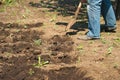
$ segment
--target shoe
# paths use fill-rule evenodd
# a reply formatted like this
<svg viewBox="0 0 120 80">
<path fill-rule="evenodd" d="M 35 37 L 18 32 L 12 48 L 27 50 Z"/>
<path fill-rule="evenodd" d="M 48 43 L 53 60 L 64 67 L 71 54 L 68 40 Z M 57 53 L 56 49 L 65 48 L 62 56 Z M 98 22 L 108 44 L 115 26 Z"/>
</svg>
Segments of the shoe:
<svg viewBox="0 0 120 80">
<path fill-rule="evenodd" d="M 82 36 L 81 36 L 76 39 L 81 40 L 97 40 L 101 38 L 96 38 L 90 37 L 86 35 Z"/>
<path fill-rule="evenodd" d="M 105 31 L 115 31 L 116 29 L 116 27 L 105 27 Z"/>
<path fill-rule="evenodd" d="M 110 32 L 115 31 L 117 29 L 116 26 L 114 27 L 102 25 L 101 27 L 101 31 Z"/>
</svg>

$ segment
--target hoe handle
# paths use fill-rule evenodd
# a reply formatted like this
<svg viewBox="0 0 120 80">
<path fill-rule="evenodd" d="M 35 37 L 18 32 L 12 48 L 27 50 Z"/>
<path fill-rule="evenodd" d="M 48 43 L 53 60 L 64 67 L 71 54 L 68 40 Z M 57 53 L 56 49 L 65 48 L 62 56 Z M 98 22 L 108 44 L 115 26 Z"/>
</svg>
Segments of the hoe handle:
<svg viewBox="0 0 120 80">
<path fill-rule="evenodd" d="M 81 8 L 82 4 L 82 2 L 80 2 L 75 13 L 75 19 L 77 19 L 77 17 Z"/>
<path fill-rule="evenodd" d="M 75 19 L 70 21 L 66 27 L 65 26 L 65 31 L 66 31 L 71 28 L 71 26 L 75 23 L 77 18 L 82 5 L 82 2 L 80 2 L 75 13 Z"/>
</svg>

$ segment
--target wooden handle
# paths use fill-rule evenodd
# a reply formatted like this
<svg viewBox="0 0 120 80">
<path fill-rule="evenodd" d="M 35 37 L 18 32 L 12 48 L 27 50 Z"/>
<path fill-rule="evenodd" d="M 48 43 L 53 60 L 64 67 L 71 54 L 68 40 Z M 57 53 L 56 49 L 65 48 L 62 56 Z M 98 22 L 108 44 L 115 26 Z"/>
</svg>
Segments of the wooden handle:
<svg viewBox="0 0 120 80">
<path fill-rule="evenodd" d="M 65 32 L 66 31 L 76 22 L 77 17 L 82 5 L 82 2 L 80 2 L 75 13 L 75 19 L 71 20 L 69 24 L 68 22 L 68 24 L 65 28 Z"/>
<path fill-rule="evenodd" d="M 75 19 L 77 19 L 77 17 L 81 8 L 82 4 L 82 2 L 80 2 L 75 13 Z"/>
</svg>

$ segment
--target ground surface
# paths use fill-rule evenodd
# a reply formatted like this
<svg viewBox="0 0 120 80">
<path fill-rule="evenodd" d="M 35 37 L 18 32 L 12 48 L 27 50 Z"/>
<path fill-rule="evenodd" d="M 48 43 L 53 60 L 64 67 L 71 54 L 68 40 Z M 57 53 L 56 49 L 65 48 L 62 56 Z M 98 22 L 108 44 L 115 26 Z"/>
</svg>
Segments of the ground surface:
<svg viewBox="0 0 120 80">
<path fill-rule="evenodd" d="M 46 8 L 38 4 L 40 2 L 37 0 L 26 0 L 26 2 L 23 1 L 25 0 L 21 0 L 20 4 L 16 4 L 12 6 L 7 7 L 4 12 L 3 5 L 0 5 L 1 10 L 0 15 L 0 80 L 120 80 L 120 26 L 120 21 L 117 21 L 117 25 L 118 27 L 116 31 L 117 32 L 101 32 L 101 38 L 102 39 L 93 41 L 94 40 L 86 41 L 78 40 L 77 37 L 84 35 L 87 31 L 87 25 L 86 19 L 81 20 L 81 19 L 73 26 L 74 28 L 67 32 L 65 32 L 65 26 L 66 26 L 68 22 L 70 22 L 72 18 L 72 13 L 67 16 L 61 15 L 61 12 L 57 11 L 56 10 L 55 6 L 50 7 Z M 101 23 L 103 23 L 103 21 L 101 18 Z M 30 1 L 34 1 L 31 4 Z"/>
</svg>

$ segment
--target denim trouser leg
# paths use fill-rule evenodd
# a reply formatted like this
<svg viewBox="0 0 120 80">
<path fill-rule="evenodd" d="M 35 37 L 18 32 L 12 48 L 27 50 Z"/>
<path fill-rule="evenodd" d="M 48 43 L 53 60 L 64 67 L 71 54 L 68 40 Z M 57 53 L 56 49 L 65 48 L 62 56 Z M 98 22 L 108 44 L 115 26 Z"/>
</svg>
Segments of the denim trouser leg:
<svg viewBox="0 0 120 80">
<path fill-rule="evenodd" d="M 89 33 L 88 31 L 87 36 L 94 38 L 100 38 L 100 20 L 101 10 L 103 15 L 103 16 L 105 20 L 105 25 L 108 26 L 113 26 L 114 27 L 116 23 L 116 21 L 114 13 L 112 6 L 110 2 L 110 0 L 88 0 L 88 8 L 87 6 L 88 14 L 88 23 Z"/>
<path fill-rule="evenodd" d="M 102 7 L 101 12 L 104 18 L 105 22 L 105 26 L 112 27 L 114 27 L 116 24 L 116 19 L 114 11 L 112 6 L 110 0 L 103 0 L 102 3 L 101 9 Z"/>
<path fill-rule="evenodd" d="M 88 14 L 88 23 L 89 33 L 88 31 L 87 36 L 94 38 L 100 38 L 100 20 L 101 6 L 102 0 L 88 0 L 88 4 L 87 8 L 88 12 L 87 10 Z"/>
</svg>

